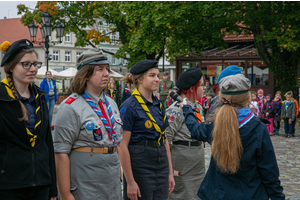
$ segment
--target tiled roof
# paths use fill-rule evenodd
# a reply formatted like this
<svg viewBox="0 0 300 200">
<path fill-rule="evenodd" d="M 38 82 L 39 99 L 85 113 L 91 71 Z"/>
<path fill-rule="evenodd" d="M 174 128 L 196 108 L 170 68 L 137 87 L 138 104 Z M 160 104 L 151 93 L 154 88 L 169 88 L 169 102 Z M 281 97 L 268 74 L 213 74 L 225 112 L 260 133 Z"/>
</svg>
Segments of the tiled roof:
<svg viewBox="0 0 300 200">
<path fill-rule="evenodd" d="M 28 27 L 23 25 L 20 20 L 22 18 L 13 18 L 9 19 L 1 19 L 0 22 L 0 44 L 5 41 L 9 41 L 11 44 L 16 41 L 22 39 L 26 39 L 31 40 L 29 31 Z M 40 30 L 37 30 L 37 40 L 41 40 L 42 38 Z M 34 47 L 40 47 L 40 45 L 34 44 Z"/>
<path fill-rule="evenodd" d="M 236 34 L 231 35 L 227 35 L 223 38 L 225 42 L 229 42 L 242 41 L 254 41 L 254 39 L 253 34 L 249 36 L 245 36 L 243 33 L 240 35 L 236 36 Z"/>
</svg>

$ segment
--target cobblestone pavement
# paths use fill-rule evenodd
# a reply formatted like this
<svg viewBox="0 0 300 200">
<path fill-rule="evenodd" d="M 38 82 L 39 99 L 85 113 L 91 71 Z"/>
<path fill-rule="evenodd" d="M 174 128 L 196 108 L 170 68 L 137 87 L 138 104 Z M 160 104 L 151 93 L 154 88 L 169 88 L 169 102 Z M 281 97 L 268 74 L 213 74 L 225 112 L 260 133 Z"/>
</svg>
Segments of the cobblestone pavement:
<svg viewBox="0 0 300 200">
<path fill-rule="evenodd" d="M 279 136 L 271 136 L 271 138 L 275 151 L 279 168 L 280 173 L 280 177 L 281 184 L 284 189 L 284 193 L 286 196 L 286 200 L 300 200 L 300 120 L 298 117 L 296 124 L 296 137 L 287 138 L 283 137 L 284 135 L 284 129 L 283 120 L 281 123 L 281 127 L 279 132 Z M 205 165 L 207 170 L 209 165 L 211 153 L 211 149 L 209 144 L 206 144 L 205 151 Z M 55 105 L 53 123 L 55 119 L 57 105 Z"/>
<path fill-rule="evenodd" d="M 274 147 L 278 165 L 280 173 L 280 178 L 281 184 L 284 189 L 284 193 L 287 200 L 300 200 L 300 121 L 298 117 L 296 124 L 296 137 L 288 138 L 283 137 L 284 135 L 284 126 L 282 120 L 280 129 L 279 136 L 270 136 Z M 207 170 L 209 165 L 211 153 L 210 145 L 206 143 L 205 152 L 205 165 Z"/>
</svg>

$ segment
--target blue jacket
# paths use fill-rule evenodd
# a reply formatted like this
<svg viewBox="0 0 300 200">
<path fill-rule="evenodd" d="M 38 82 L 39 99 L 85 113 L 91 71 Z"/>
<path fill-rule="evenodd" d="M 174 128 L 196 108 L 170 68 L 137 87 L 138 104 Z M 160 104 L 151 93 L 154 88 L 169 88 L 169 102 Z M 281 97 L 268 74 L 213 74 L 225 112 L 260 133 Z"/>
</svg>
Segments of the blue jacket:
<svg viewBox="0 0 300 200">
<path fill-rule="evenodd" d="M 48 96 L 49 92 L 49 87 L 47 82 L 47 78 L 44 78 L 40 85 L 40 88 L 46 92 L 48 94 L 46 95 L 45 96 L 48 103 L 49 94 Z M 54 87 L 55 98 L 55 102 L 57 102 L 57 94 L 56 83 L 54 79 L 51 79 Z"/>
<path fill-rule="evenodd" d="M 123 89 L 122 96 L 122 103 L 131 96 L 131 92 L 128 88 L 124 88 L 126 89 Z"/>
<path fill-rule="evenodd" d="M 223 174 L 218 168 L 212 157 L 210 163 L 207 173 L 198 191 L 197 195 L 203 200 L 232 200 L 236 199 L 251 200 L 269 200 L 269 198 L 273 200 L 285 199 L 285 195 L 282 193 L 283 189 L 280 184 L 279 175 L 279 171 L 274 151 L 266 125 L 261 122 L 258 118 L 254 117 L 240 129 L 240 134 L 243 147 L 243 153 L 239 171 L 235 174 Z M 197 123 L 197 120 L 190 106 L 186 105 L 183 108 L 183 113 L 185 117 L 185 122 L 191 133 L 191 137 L 198 140 L 210 143 L 213 141 L 211 135 L 213 128 L 213 124 Z"/>
</svg>

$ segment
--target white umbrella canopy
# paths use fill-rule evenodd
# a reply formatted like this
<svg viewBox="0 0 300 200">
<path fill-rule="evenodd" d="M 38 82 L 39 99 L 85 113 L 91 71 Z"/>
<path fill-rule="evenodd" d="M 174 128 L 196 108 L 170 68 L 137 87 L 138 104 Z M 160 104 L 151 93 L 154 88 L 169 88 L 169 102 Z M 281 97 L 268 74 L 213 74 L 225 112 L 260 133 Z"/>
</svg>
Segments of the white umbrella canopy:
<svg viewBox="0 0 300 200">
<path fill-rule="evenodd" d="M 41 67 L 39 70 L 38 68 L 38 72 L 36 76 L 37 79 L 44 79 L 46 77 L 45 74 L 47 70 L 47 68 L 48 67 L 45 66 Z M 55 78 L 57 78 L 59 74 L 60 73 L 56 71 L 51 69 L 48 69 L 48 72 L 49 70 L 52 74 L 52 77 Z"/>
<path fill-rule="evenodd" d="M 64 78 L 74 78 L 78 70 L 74 68 L 71 67 L 63 71 L 59 72 L 58 76 Z"/>
<path fill-rule="evenodd" d="M 111 77 L 115 77 L 113 78 L 120 79 L 124 77 L 124 76 L 112 70 L 111 69 L 110 76 Z"/>
</svg>

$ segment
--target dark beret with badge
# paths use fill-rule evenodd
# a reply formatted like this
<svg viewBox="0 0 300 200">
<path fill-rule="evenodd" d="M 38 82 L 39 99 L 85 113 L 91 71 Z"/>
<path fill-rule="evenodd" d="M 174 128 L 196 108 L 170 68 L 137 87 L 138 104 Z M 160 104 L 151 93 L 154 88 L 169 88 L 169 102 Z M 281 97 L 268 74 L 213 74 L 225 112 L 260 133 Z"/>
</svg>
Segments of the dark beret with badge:
<svg viewBox="0 0 300 200">
<path fill-rule="evenodd" d="M 141 74 L 147 71 L 148 69 L 153 68 L 158 68 L 158 61 L 154 60 L 142 60 L 138 62 L 134 65 L 132 67 L 130 70 L 130 73 L 134 75 Z"/>
<path fill-rule="evenodd" d="M 21 39 L 23 40 L 19 40 L 10 45 L 11 44 L 7 41 L 3 42 L 0 46 L 0 50 L 4 52 L 5 52 L 5 54 L 3 58 L 1 63 L 1 67 L 2 67 L 8 62 L 9 62 L 14 59 L 16 55 L 17 55 L 21 52 L 28 49 L 32 49 L 33 47 L 33 43 L 26 39 Z"/>
<path fill-rule="evenodd" d="M 76 66 L 79 71 L 83 66 L 88 65 L 109 64 L 108 65 L 110 64 L 106 57 L 100 49 L 96 48 L 91 48 L 81 54 L 78 58 L 76 62 Z"/>
<path fill-rule="evenodd" d="M 203 74 L 202 73 L 201 69 L 199 68 L 194 67 L 194 68 L 187 69 L 187 70 L 180 74 L 177 81 L 176 82 L 176 86 L 180 89 L 188 89 L 193 86 L 201 79 Z"/>
</svg>

